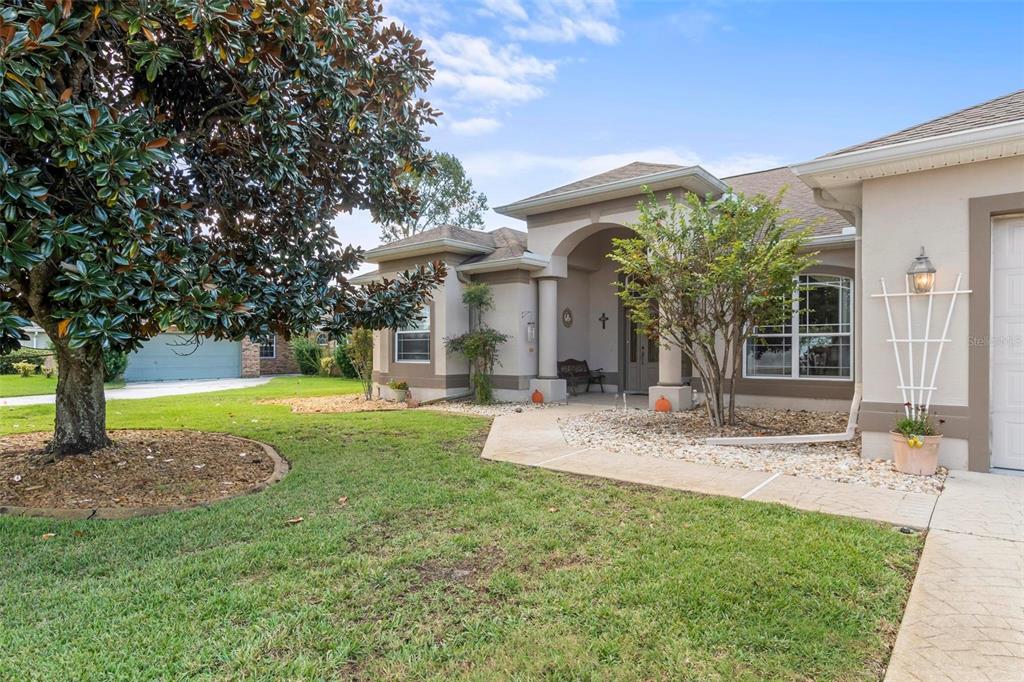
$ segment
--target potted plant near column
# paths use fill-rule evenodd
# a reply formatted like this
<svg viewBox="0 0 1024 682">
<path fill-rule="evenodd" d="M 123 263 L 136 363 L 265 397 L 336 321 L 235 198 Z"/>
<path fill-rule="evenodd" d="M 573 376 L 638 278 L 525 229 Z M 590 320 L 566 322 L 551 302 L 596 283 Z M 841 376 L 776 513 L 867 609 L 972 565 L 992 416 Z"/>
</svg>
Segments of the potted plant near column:
<svg viewBox="0 0 1024 682">
<path fill-rule="evenodd" d="M 936 421 L 926 408 L 907 403 L 905 416 L 898 418 L 894 430 L 890 431 L 895 468 L 902 473 L 927 476 L 935 474 L 938 464 L 938 452 L 942 436 L 936 428 Z M 939 419 L 937 423 L 942 424 L 945 420 Z"/>
<path fill-rule="evenodd" d="M 409 388 L 407 382 L 403 381 L 392 380 L 388 384 L 388 386 L 392 391 L 397 402 L 404 402 L 407 400 Z"/>
</svg>

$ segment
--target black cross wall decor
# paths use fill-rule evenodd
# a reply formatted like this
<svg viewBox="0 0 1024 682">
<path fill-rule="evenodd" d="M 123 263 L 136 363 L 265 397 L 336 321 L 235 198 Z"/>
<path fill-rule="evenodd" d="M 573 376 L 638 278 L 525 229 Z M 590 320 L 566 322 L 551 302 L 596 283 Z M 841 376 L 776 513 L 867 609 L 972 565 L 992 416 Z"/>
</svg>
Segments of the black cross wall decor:
<svg viewBox="0 0 1024 682">
<path fill-rule="evenodd" d="M 606 323 L 610 318 L 609 319 L 603 311 L 601 315 L 598 319 L 601 323 L 602 325 L 602 329 L 606 329 Z"/>
</svg>

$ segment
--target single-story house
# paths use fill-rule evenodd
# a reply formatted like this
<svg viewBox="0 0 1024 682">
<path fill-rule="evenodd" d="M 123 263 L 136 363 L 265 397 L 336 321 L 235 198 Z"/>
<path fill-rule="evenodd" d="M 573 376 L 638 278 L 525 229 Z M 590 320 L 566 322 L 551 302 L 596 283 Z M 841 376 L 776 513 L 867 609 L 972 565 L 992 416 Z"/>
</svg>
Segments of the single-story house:
<svg viewBox="0 0 1024 682">
<path fill-rule="evenodd" d="M 813 320 L 795 316 L 788 329 L 754 336 L 745 352 L 739 378 L 740 404 L 858 410 L 864 457 L 889 457 L 888 433 L 905 402 L 930 402 L 933 412 L 945 420 L 942 463 L 958 470 L 1024 469 L 1024 91 L 1019 91 L 804 163 L 720 179 L 702 168 L 637 162 L 496 208 L 499 213 L 525 222 L 525 230 L 505 228 L 483 233 L 448 224 L 371 250 L 366 257 L 378 267 L 356 281 L 385 278 L 418 264 L 441 259 L 449 272 L 416 324 L 375 334 L 374 383 L 385 396 L 389 380 L 405 380 L 420 400 L 468 393 L 468 364 L 445 353 L 444 339 L 469 329 L 469 312 L 460 300 L 465 282 L 489 283 L 498 304 L 485 321 L 511 338 L 501 349 L 494 383 L 499 400 L 526 400 L 538 389 L 548 401 L 566 399 L 566 382 L 558 377 L 557 362 L 572 358 L 606 372 L 606 390 L 649 394 L 651 402 L 665 396 L 676 410 L 691 408 L 701 386 L 679 349 L 638 335 L 615 296 L 617 273 L 608 256 L 612 238 L 629 234 L 645 187 L 658 194 L 692 192 L 717 197 L 729 191 L 773 193 L 787 185 L 784 206 L 795 216 L 818 221 L 811 244 L 820 261 L 799 277 L 813 305 Z M 923 248 L 936 269 L 931 294 L 913 294 L 907 272 Z M 939 356 L 942 362 L 933 380 L 931 372 Z"/>
</svg>

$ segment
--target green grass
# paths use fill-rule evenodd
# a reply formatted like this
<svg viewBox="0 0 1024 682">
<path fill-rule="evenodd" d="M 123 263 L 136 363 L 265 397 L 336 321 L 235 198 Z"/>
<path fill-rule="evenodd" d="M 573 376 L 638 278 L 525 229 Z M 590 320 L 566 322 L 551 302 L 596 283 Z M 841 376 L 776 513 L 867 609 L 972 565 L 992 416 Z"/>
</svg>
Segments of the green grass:
<svg viewBox="0 0 1024 682">
<path fill-rule="evenodd" d="M 41 374 L 24 377 L 17 375 L 0 375 L 0 398 L 53 394 L 56 389 L 56 376 L 48 378 Z M 124 384 L 123 380 L 105 384 L 106 389 L 122 388 Z"/>
<path fill-rule="evenodd" d="M 880 679 L 909 588 L 922 540 L 871 523 L 796 511 L 779 506 L 628 486 L 478 459 L 487 424 L 483 419 L 418 411 L 296 416 L 283 406 L 256 404 L 260 398 L 357 390 L 354 382 L 317 378 L 283 378 L 253 389 L 140 401 L 114 401 L 107 407 L 111 427 L 185 427 L 230 432 L 272 443 L 294 466 L 283 482 L 263 492 L 201 509 L 124 522 L 68 522 L 0 516 L 0 679 L 320 679 L 343 678 L 814 680 Z M 0 409 L 0 432 L 40 430 L 52 425 L 52 406 Z"/>
</svg>

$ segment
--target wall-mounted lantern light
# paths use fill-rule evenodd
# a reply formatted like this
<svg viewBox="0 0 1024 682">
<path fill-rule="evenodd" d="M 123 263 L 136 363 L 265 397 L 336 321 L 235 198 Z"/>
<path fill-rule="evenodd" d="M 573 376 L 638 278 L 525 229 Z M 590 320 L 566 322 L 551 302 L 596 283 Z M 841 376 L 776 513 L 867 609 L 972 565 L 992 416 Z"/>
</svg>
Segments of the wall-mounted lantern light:
<svg viewBox="0 0 1024 682">
<path fill-rule="evenodd" d="M 916 257 L 907 273 L 912 279 L 915 293 L 928 293 L 932 291 L 934 284 L 936 269 L 926 255 L 924 247 L 922 247 L 920 256 Z"/>
</svg>

